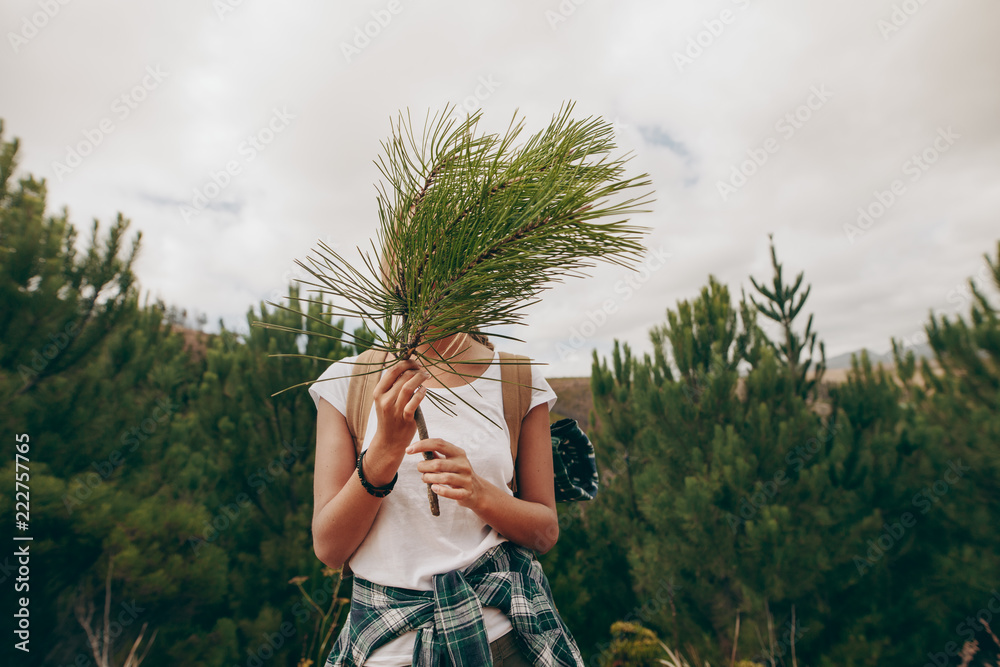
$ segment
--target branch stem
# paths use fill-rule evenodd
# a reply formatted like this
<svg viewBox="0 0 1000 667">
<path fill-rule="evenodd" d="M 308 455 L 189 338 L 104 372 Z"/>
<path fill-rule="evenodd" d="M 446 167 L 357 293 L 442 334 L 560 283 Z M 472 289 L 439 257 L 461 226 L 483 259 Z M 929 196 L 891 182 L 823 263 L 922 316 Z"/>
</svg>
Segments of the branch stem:
<svg viewBox="0 0 1000 667">
<path fill-rule="evenodd" d="M 414 414 L 414 418 L 417 425 L 419 439 L 422 440 L 429 438 L 426 425 L 420 406 L 418 406 Z M 434 517 L 440 515 L 439 503 L 437 494 L 432 489 L 432 485 L 427 482 L 427 492 L 431 513 Z M 423 452 L 423 456 L 425 460 L 431 460 L 435 458 L 433 452 Z"/>
</svg>

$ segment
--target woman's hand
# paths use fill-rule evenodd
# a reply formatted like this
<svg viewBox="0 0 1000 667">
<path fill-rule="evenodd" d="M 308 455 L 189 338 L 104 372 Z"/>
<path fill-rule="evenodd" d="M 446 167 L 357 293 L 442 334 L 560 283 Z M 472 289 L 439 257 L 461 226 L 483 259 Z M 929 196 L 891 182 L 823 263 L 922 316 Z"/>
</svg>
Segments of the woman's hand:
<svg viewBox="0 0 1000 667">
<path fill-rule="evenodd" d="M 421 384 L 432 376 L 415 359 L 408 359 L 397 363 L 383 373 L 373 391 L 373 401 L 378 420 L 378 428 L 364 461 L 364 473 L 369 482 L 377 486 L 388 484 L 393 478 L 404 455 L 404 448 L 411 442 L 416 431 L 415 412 L 427 390 Z"/>
<path fill-rule="evenodd" d="M 429 438 L 411 444 L 405 450 L 408 455 L 428 451 L 441 455 L 434 459 L 420 461 L 417 466 L 418 471 L 422 473 L 422 482 L 432 484 L 432 490 L 441 497 L 453 499 L 461 506 L 477 511 L 496 487 L 476 474 L 464 450 L 459 447 L 440 438 Z"/>
<path fill-rule="evenodd" d="M 530 549 L 545 553 L 556 543 L 560 531 L 553 485 L 552 458 L 548 406 L 545 402 L 530 410 L 522 422 L 516 466 L 519 494 L 516 498 L 505 488 L 496 485 L 476 474 L 463 449 L 439 438 L 430 438 L 413 443 L 405 449 L 406 454 L 433 451 L 440 458 L 419 462 L 417 466 L 424 482 L 430 483 L 436 493 L 474 511 L 479 518 L 505 538 Z"/>
</svg>

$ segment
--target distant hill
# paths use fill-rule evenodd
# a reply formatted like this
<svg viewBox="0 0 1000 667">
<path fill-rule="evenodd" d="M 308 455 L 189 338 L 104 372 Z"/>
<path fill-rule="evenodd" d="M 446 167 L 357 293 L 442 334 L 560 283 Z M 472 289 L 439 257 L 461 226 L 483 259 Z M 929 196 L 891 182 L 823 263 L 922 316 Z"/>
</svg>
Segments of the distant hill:
<svg viewBox="0 0 1000 667">
<path fill-rule="evenodd" d="M 554 408 L 550 414 L 550 421 L 554 422 L 565 417 L 576 419 L 584 429 L 588 425 L 589 413 L 593 404 L 589 377 L 573 377 L 571 378 L 546 378 L 558 398 Z"/>
<path fill-rule="evenodd" d="M 851 366 L 851 356 L 856 355 L 860 358 L 863 349 L 861 349 L 841 354 L 827 359 L 826 361 L 828 369 L 849 369 Z M 894 365 L 891 348 L 888 352 L 880 354 L 867 349 L 868 355 L 874 366 L 881 361 L 885 367 Z M 925 357 L 930 359 L 934 359 L 934 353 L 928 342 L 905 349 L 913 351 L 917 360 Z"/>
</svg>

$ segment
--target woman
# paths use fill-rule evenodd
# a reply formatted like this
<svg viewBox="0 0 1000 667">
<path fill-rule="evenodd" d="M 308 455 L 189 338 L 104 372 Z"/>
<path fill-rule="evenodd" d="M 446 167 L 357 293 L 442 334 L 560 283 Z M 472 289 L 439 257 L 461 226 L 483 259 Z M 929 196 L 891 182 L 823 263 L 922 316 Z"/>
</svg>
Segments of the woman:
<svg viewBox="0 0 1000 667">
<path fill-rule="evenodd" d="M 357 458 L 345 417 L 347 392 L 354 356 L 334 363 L 319 379 L 309 387 L 318 411 L 313 538 L 317 558 L 337 569 L 349 559 L 355 583 L 349 617 L 326 664 L 395 667 L 430 664 L 493 665 L 583 665 L 579 650 L 554 607 L 546 578 L 530 549 L 545 553 L 558 539 L 548 414 L 557 397 L 536 367 L 532 366 L 532 396 L 519 436 L 517 463 L 518 498 L 508 488 L 514 471 L 502 402 L 498 354 L 484 335 L 457 334 L 419 348 L 433 363 L 428 369 L 412 358 L 398 363 L 383 373 L 376 386 L 361 456 Z M 503 427 L 499 429 L 467 405 L 452 398 L 454 417 L 423 399 L 429 390 L 451 398 L 449 388 Z M 418 441 L 413 414 L 420 404 L 431 438 Z M 427 502 L 426 483 L 440 496 L 440 516 L 432 517 Z M 443 358 L 472 380 L 449 370 Z M 435 453 L 434 460 L 423 460 L 425 450 Z"/>
</svg>

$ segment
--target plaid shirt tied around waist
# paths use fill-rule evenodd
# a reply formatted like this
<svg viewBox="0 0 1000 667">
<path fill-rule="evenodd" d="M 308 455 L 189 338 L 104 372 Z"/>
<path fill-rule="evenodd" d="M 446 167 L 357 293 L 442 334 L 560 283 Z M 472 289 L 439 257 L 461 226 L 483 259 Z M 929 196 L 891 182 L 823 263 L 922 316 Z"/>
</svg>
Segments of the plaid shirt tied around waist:
<svg viewBox="0 0 1000 667">
<path fill-rule="evenodd" d="M 433 576 L 434 590 L 426 591 L 379 585 L 355 576 L 349 616 L 333 647 L 326 663 L 326 667 L 361 667 L 373 651 L 399 635 L 412 630 L 418 630 L 413 656 L 413 667 L 492 667 L 492 659 L 482 615 L 482 606 L 499 607 L 510 619 L 520 648 L 534 665 L 548 667 L 583 667 L 584 663 L 575 641 L 553 605 L 550 587 L 541 566 L 532 551 L 508 540 L 489 550 L 463 571 L 456 570 Z"/>
</svg>

